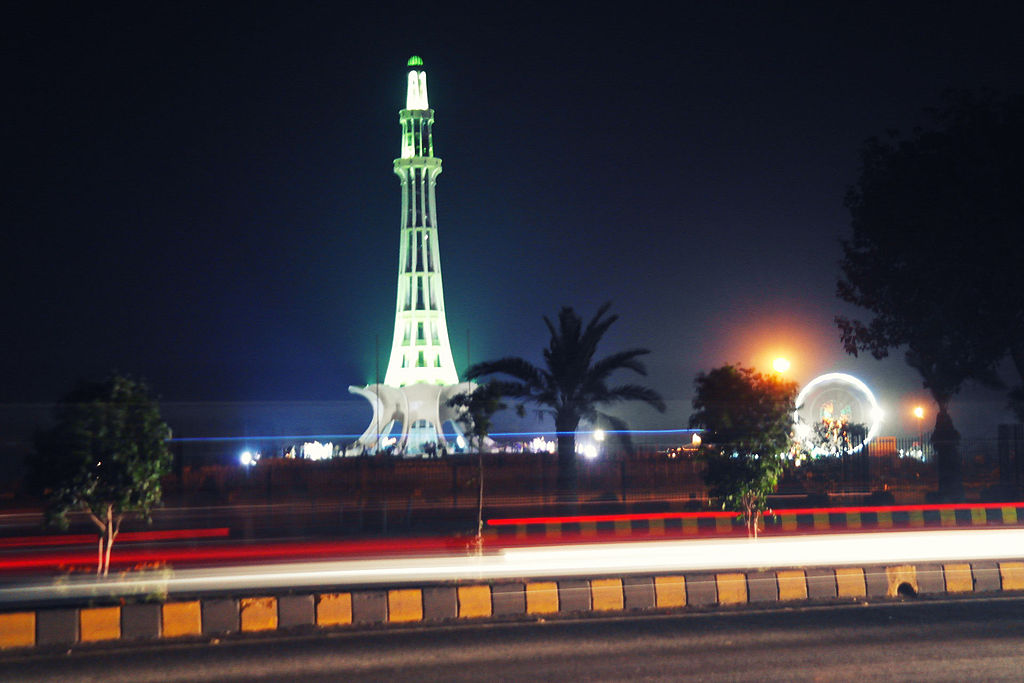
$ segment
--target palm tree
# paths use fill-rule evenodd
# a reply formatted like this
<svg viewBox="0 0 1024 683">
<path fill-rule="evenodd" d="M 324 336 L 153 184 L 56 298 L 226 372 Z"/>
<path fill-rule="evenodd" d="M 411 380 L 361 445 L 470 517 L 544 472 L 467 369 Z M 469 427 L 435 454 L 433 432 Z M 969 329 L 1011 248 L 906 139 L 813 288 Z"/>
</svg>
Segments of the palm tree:
<svg viewBox="0 0 1024 683">
<path fill-rule="evenodd" d="M 598 410 L 606 404 L 634 400 L 643 401 L 663 413 L 666 407 L 660 395 L 652 389 L 632 384 L 608 387 L 609 376 L 618 369 L 629 370 L 646 376 L 645 366 L 637 359 L 650 351 L 639 348 L 618 352 L 599 360 L 594 359 L 600 339 L 619 316 L 606 314 L 611 302 L 604 304 L 584 329 L 582 320 L 570 306 L 560 309 L 557 328 L 547 316 L 543 318 L 551 334 L 549 345 L 544 351 L 544 368 L 538 367 L 519 357 L 508 357 L 476 364 L 467 370 L 467 378 L 472 379 L 488 375 L 505 375 L 513 380 L 493 380 L 492 385 L 502 395 L 536 405 L 541 415 L 553 416 L 557 435 L 558 465 L 558 488 L 561 495 L 569 500 L 575 499 L 577 484 L 575 433 L 581 421 L 585 419 L 593 424 L 601 420 L 618 427 L 625 427 L 623 422 Z"/>
</svg>

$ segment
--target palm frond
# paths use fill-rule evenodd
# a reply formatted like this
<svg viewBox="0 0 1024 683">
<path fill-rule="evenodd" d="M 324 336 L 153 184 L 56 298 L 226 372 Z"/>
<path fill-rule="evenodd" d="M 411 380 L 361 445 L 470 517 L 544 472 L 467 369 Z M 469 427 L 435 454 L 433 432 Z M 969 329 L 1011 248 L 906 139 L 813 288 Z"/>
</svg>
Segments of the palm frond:
<svg viewBox="0 0 1024 683">
<path fill-rule="evenodd" d="M 606 396 L 601 402 L 607 403 L 621 401 L 641 401 L 646 403 L 660 412 L 666 411 L 666 405 L 660 394 L 652 389 L 638 385 L 627 384 L 614 387 L 607 390 Z"/>
<path fill-rule="evenodd" d="M 649 354 L 651 350 L 640 348 L 635 348 L 612 354 L 594 363 L 590 375 L 605 378 L 615 371 L 621 369 L 631 370 L 641 375 L 646 376 L 646 366 L 640 361 L 636 359 L 640 356 Z"/>
<path fill-rule="evenodd" d="M 512 377 L 528 385 L 539 388 L 544 384 L 542 371 L 531 363 L 519 357 L 506 357 L 496 360 L 477 363 L 467 369 L 465 374 L 467 379 L 475 379 L 486 375 L 502 374 Z"/>
<path fill-rule="evenodd" d="M 611 301 L 604 303 L 598 310 L 587 326 L 583 334 L 583 338 L 589 346 L 596 347 L 597 342 L 601 339 L 609 327 L 618 320 L 618 315 L 612 315 L 606 318 L 602 319 L 603 315 L 611 308 Z"/>
</svg>

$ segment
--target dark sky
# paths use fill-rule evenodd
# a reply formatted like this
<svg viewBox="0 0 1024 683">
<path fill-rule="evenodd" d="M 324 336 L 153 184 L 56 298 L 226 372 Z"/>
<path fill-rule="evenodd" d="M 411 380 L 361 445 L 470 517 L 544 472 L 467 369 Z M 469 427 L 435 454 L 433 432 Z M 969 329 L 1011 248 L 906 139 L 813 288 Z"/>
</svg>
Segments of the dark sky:
<svg viewBox="0 0 1024 683">
<path fill-rule="evenodd" d="M 406 59 L 423 56 L 434 115 L 435 152 L 445 163 L 437 191 L 447 318 L 457 366 L 473 361 L 513 354 L 537 360 L 547 334 L 540 318 L 570 304 L 588 317 L 607 299 L 621 316 L 605 349 L 649 347 L 649 383 L 671 401 L 667 416 L 641 412 L 636 427 L 686 426 L 694 374 L 729 361 L 765 368 L 773 354 L 787 354 L 800 383 L 833 369 L 854 372 L 872 386 L 892 417 L 889 433 L 906 428 L 901 418 L 922 387 L 898 357 L 886 362 L 844 356 L 832 318 L 845 310 L 834 297 L 840 239 L 849 225 L 842 195 L 855 179 L 862 140 L 892 128 L 910 129 L 948 88 L 1021 90 L 1024 54 L 1016 3 L 679 3 L 670 12 L 645 3 L 552 5 L 548 3 L 367 3 L 361 10 L 344 3 L 26 3 L 4 9 L 5 81 L 4 319 L 0 398 L 6 408 L 56 399 L 80 377 L 97 377 L 114 368 L 147 377 L 167 402 L 329 401 L 350 399 L 346 386 L 373 381 L 376 338 L 385 367 L 394 319 L 400 192 L 391 164 L 399 152 L 398 111 L 404 104 Z M 989 411 L 980 432 L 1005 419 L 1000 394 L 969 388 L 958 402 L 963 420 Z"/>
</svg>

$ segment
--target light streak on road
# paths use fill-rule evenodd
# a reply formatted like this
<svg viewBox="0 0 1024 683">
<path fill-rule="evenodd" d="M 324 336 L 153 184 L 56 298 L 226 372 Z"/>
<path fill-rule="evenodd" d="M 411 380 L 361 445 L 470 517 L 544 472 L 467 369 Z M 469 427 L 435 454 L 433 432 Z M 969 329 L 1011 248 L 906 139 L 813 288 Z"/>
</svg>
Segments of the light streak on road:
<svg viewBox="0 0 1024 683">
<path fill-rule="evenodd" d="M 422 584 L 443 581 L 460 581 L 665 573 L 756 568 L 859 565 L 1011 559 L 1024 557 L 1024 529 L 1011 528 L 818 535 L 773 538 L 627 542 L 580 545 L 508 548 L 496 553 L 309 562 L 139 572 L 120 578 L 70 577 L 55 581 L 25 582 L 0 586 L 0 604 L 5 604 L 99 597 L 163 594 L 195 594 L 208 591 L 257 590 Z"/>
</svg>

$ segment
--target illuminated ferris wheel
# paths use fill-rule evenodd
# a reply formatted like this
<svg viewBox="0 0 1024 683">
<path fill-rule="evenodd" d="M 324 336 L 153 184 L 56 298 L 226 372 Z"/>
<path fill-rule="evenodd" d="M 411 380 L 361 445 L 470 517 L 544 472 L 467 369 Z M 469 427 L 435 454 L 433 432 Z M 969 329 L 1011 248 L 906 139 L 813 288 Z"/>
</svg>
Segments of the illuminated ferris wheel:
<svg viewBox="0 0 1024 683">
<path fill-rule="evenodd" d="M 881 426 L 882 412 L 873 393 L 860 379 L 846 373 L 827 373 L 814 379 L 801 390 L 796 401 L 797 408 L 794 415 L 796 437 L 811 450 L 815 450 L 814 435 L 814 426 L 823 421 L 842 420 L 849 424 L 865 425 L 868 429 L 866 439 L 851 450 L 857 452 L 878 435 Z"/>
</svg>

